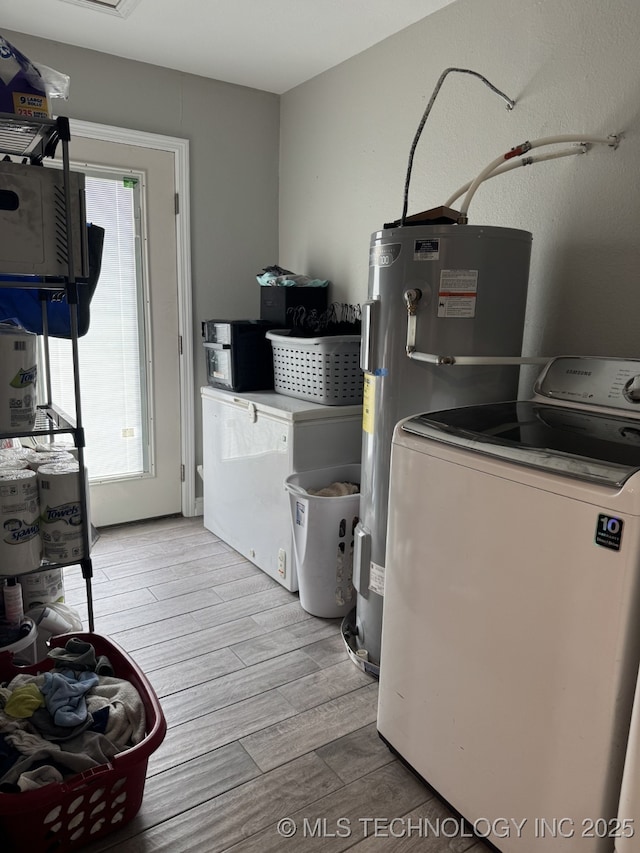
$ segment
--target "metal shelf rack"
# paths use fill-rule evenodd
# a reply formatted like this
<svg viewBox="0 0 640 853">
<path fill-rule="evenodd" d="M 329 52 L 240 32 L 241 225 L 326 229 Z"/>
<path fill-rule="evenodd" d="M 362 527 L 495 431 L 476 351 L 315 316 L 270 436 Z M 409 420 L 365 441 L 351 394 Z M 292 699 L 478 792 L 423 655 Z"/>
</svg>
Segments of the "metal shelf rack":
<svg viewBox="0 0 640 853">
<path fill-rule="evenodd" d="M 5 113 L 0 113 L 0 150 L 2 154 L 29 158 L 32 163 L 37 164 L 41 163 L 44 157 L 53 157 L 60 137 L 61 122 L 66 124 L 68 136 L 68 121 L 63 119 L 33 118 L 27 118 Z"/>
<path fill-rule="evenodd" d="M 72 434 L 78 453 L 80 495 L 83 518 L 83 557 L 78 561 L 61 564 L 43 562 L 39 571 L 65 565 L 80 565 L 86 586 L 89 631 L 94 632 L 94 618 L 92 593 L 91 526 L 88 514 L 88 499 L 84 457 L 85 441 L 81 405 L 78 342 L 78 284 L 74 268 L 74 233 L 71 202 L 69 144 L 70 140 L 69 122 L 66 117 L 50 118 L 36 118 L 0 113 L 0 156 L 20 157 L 36 168 L 41 166 L 44 158 L 54 156 L 60 143 L 62 152 L 66 238 L 65 252 L 68 264 L 68 274 L 64 277 L 39 278 L 16 276 L 15 280 L 0 282 L 0 287 L 39 289 L 42 307 L 44 356 L 44 369 L 46 385 L 46 402 L 39 407 L 35 430 L 29 433 L 29 438 L 39 435 Z M 47 303 L 50 292 L 65 291 L 69 308 L 75 399 L 75 413 L 72 417 L 64 413 L 52 403 L 48 338 Z M 7 275 L 12 275 L 14 270 L 6 270 Z"/>
</svg>

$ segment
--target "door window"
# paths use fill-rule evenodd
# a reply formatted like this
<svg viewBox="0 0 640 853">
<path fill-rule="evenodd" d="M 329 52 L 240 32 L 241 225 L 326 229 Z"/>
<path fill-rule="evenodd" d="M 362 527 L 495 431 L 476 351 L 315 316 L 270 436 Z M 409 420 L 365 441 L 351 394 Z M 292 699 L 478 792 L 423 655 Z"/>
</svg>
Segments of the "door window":
<svg viewBox="0 0 640 853">
<path fill-rule="evenodd" d="M 79 340 L 81 397 L 86 439 L 85 458 L 91 482 L 148 475 L 151 469 L 146 366 L 146 307 L 149 303 L 143 264 L 144 226 L 142 196 L 144 189 L 144 176 L 86 172 L 85 189 L 87 220 L 106 229 L 100 278 L 91 303 L 91 318 L 88 333 Z M 72 413 L 75 409 L 70 341 L 51 338 L 50 347 L 53 400 L 65 411 Z"/>
</svg>

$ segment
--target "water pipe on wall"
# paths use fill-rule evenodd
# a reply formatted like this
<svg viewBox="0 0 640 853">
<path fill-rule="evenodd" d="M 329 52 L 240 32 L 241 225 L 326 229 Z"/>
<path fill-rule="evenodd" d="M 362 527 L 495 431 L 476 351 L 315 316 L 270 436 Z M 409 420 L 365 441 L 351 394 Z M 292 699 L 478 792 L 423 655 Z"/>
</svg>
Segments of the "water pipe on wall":
<svg viewBox="0 0 640 853">
<path fill-rule="evenodd" d="M 579 154 L 587 153 L 589 146 L 584 144 L 544 155 L 540 155 L 528 157 L 524 157 L 518 160 L 512 160 L 495 169 L 485 180 L 501 175 L 516 168 L 528 166 L 541 162 Z M 471 186 L 472 181 L 469 181 L 450 196 L 445 203 L 445 207 L 451 208 L 460 196 L 464 195 Z"/>
<path fill-rule="evenodd" d="M 616 149 L 620 140 L 620 135 L 612 134 L 607 137 L 587 136 L 573 135 L 561 135 L 541 138 L 533 141 L 527 141 L 513 148 L 498 157 L 488 164 L 471 183 L 461 206 L 457 224 L 466 224 L 468 220 L 468 210 L 471 201 L 480 184 L 494 173 L 496 169 L 507 161 L 526 153 L 532 149 L 560 143 L 577 143 L 585 145 L 604 144 Z"/>
</svg>

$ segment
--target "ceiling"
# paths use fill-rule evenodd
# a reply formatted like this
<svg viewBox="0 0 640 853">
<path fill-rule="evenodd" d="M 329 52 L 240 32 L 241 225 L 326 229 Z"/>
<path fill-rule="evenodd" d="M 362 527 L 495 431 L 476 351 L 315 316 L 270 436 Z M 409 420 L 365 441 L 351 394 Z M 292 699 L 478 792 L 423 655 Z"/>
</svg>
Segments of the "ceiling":
<svg viewBox="0 0 640 853">
<path fill-rule="evenodd" d="M 1 31 L 11 30 L 195 74 L 280 94 L 355 55 L 454 1 L 450 0 L 102 0 L 106 7 L 92 0 L 2 0 Z M 121 13 L 113 9 L 119 2 Z"/>
</svg>

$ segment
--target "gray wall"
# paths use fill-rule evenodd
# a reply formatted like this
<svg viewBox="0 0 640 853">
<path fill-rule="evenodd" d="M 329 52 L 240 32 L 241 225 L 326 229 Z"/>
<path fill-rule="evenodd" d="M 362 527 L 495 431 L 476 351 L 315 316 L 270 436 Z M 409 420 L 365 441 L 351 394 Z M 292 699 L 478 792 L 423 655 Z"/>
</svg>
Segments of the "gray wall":
<svg viewBox="0 0 640 853">
<path fill-rule="evenodd" d="M 503 151 L 524 140 L 563 133 L 607 134 L 622 131 L 626 135 L 618 151 L 598 147 L 587 154 L 518 170 L 483 184 L 471 206 L 470 222 L 528 229 L 534 236 L 525 347 L 530 354 L 565 353 L 640 356 L 636 325 L 640 260 L 640 195 L 636 187 L 640 155 L 639 118 L 640 65 L 637 61 L 640 4 L 635 0 L 527 0 L 458 0 L 450 6 L 278 98 L 268 94 L 13 33 L 2 33 L 28 55 L 71 76 L 71 98 L 65 110 L 75 118 L 188 138 L 191 144 L 192 233 L 197 460 L 202 460 L 198 387 L 205 382 L 198 322 L 212 316 L 240 317 L 259 314 L 255 272 L 275 261 L 295 271 L 333 280 L 332 299 L 355 302 L 366 299 L 369 234 L 401 213 L 404 178 L 410 143 L 438 76 L 447 67 L 456 65 L 476 69 L 518 101 L 512 113 L 476 79 L 451 74 L 443 86 L 416 152 L 409 212 L 438 205 Z"/>
<path fill-rule="evenodd" d="M 522 228 L 534 234 L 525 347 L 532 354 L 574 353 L 640 357 L 637 320 L 640 306 L 640 195 L 638 191 L 640 75 L 637 40 L 640 29 L 640 4 L 635 0 L 536 0 L 459 0 L 451 5 L 337 67 L 286 93 L 282 98 L 280 174 L 280 262 L 283 266 L 333 280 L 333 298 L 360 303 L 367 295 L 369 234 L 401 215 L 405 171 L 411 140 L 440 73 L 451 65 L 478 70 L 518 102 L 512 113 L 479 81 L 465 75 L 449 75 L 440 92 L 416 152 L 409 213 L 439 205 L 494 158 L 524 140 L 571 132 L 603 135 L 624 130 L 625 138 L 617 151 L 601 147 L 586 154 L 520 169 L 482 185 L 470 208 L 470 223 Z"/>
<path fill-rule="evenodd" d="M 278 236 L 278 180 L 279 96 L 157 67 L 4 30 L 2 35 L 33 60 L 70 75 L 70 100 L 55 105 L 59 112 L 77 119 L 189 139 L 190 145 L 193 317 L 194 321 L 195 411 L 196 462 L 202 462 L 201 411 L 199 388 L 207 382 L 199 322 L 210 317 L 238 318 L 259 316 L 259 287 L 254 276 L 266 265 L 277 262 Z M 196 477 L 196 485 L 201 494 L 201 481 Z"/>
</svg>

